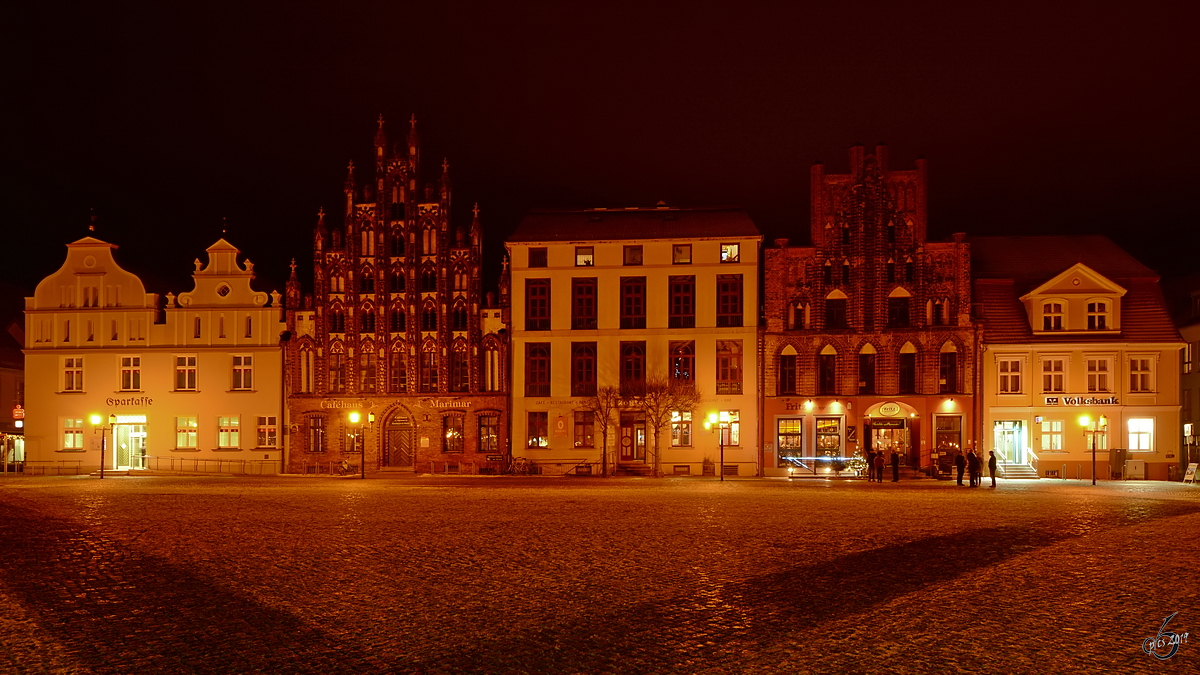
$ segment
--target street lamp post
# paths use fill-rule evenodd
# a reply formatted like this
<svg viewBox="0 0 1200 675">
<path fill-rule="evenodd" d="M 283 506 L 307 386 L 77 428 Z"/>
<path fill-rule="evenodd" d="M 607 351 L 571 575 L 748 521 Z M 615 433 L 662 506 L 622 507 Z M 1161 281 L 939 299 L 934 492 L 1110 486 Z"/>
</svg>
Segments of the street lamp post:
<svg viewBox="0 0 1200 675">
<path fill-rule="evenodd" d="M 1092 484 L 1096 486 L 1096 434 L 1098 430 L 1107 428 L 1107 417 L 1101 414 L 1094 424 L 1088 415 L 1084 415 L 1079 418 L 1079 423 L 1084 429 L 1085 436 L 1090 438 L 1090 447 L 1092 459 Z"/>
<path fill-rule="evenodd" d="M 365 465 L 366 461 L 365 450 L 365 443 L 362 434 L 362 415 L 357 411 L 353 411 L 349 413 L 349 420 L 352 424 L 357 425 L 353 438 L 359 449 L 360 459 L 360 478 L 365 480 Z M 375 420 L 375 414 L 372 412 L 367 415 L 367 421 L 372 427 Z"/>
<path fill-rule="evenodd" d="M 711 432 L 715 427 L 719 436 L 719 480 L 723 482 L 724 478 L 724 449 L 725 433 L 730 427 L 730 417 L 728 412 L 723 411 L 719 413 L 709 413 L 708 419 L 705 423 L 705 428 Z"/>
<path fill-rule="evenodd" d="M 92 414 L 90 420 L 94 427 L 94 433 L 98 431 L 101 435 L 100 479 L 103 479 L 105 475 L 107 433 L 113 429 L 117 421 L 116 414 L 110 414 L 108 418 L 108 422 L 107 426 L 100 426 L 102 420 L 101 416 L 97 414 Z"/>
</svg>

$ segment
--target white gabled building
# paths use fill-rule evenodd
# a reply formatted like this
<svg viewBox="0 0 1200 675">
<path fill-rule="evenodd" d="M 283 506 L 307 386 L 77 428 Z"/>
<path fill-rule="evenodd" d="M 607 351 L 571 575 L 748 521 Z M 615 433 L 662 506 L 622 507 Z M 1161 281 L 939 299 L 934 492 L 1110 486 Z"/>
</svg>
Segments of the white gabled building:
<svg viewBox="0 0 1200 675">
<path fill-rule="evenodd" d="M 93 471 L 101 467 L 102 437 L 106 470 L 146 469 L 276 473 L 283 454 L 280 336 L 285 329 L 279 294 L 253 290 L 253 264 L 236 262 L 240 251 L 222 239 L 208 249 L 208 265 L 195 260 L 194 289 L 177 296 L 168 292 L 163 303 L 158 294 L 148 293 L 139 277 L 119 267 L 113 256 L 116 246 L 89 236 L 67 245 L 67 259 L 61 269 L 40 282 L 33 296 L 26 299 L 26 459 L 29 472 Z"/>
<path fill-rule="evenodd" d="M 676 413 L 659 436 L 661 472 L 669 475 L 715 473 L 722 456 L 717 434 L 704 431 L 704 421 L 710 413 L 725 413 L 724 475 L 753 476 L 761 474 L 757 404 L 758 380 L 757 338 L 759 251 L 763 238 L 744 210 L 733 208 L 671 208 L 659 207 L 530 212 L 507 240 L 512 322 L 512 456 L 528 459 L 547 472 L 569 472 L 581 464 L 629 473 L 649 473 L 654 465 L 652 430 L 644 414 L 629 406 L 613 412 L 607 459 L 602 457 L 603 424 L 585 406 L 586 399 L 605 386 L 633 394 L 644 382 L 673 381 L 698 388 L 703 398 L 697 409 Z"/>
</svg>

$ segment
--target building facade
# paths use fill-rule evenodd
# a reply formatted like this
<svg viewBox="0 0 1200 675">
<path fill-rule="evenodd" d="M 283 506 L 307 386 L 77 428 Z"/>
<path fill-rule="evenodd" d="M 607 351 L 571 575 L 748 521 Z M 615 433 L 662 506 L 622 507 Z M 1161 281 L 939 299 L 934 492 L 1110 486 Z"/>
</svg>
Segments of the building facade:
<svg viewBox="0 0 1200 675">
<path fill-rule="evenodd" d="M 78 465 L 81 470 L 110 469 L 218 470 L 275 473 L 281 468 L 282 354 L 279 340 L 284 328 L 280 294 L 253 290 L 253 264 L 238 264 L 239 251 L 222 238 L 207 250 L 208 262 L 195 261 L 194 290 L 177 295 L 148 293 L 139 277 L 119 267 L 113 255 L 116 246 L 89 236 L 67 245 L 67 259 L 61 269 L 40 282 L 32 297 L 26 299 L 26 365 L 29 375 L 25 406 L 27 470 L 61 469 Z"/>
<path fill-rule="evenodd" d="M 981 434 L 988 449 L 995 451 L 1007 475 L 1081 479 L 1138 478 L 1166 480 L 1181 463 L 1180 416 L 1180 352 L 1186 347 L 1167 310 L 1157 275 L 1106 238 L 1098 236 L 1039 237 L 971 237 L 975 298 L 983 323 L 981 364 L 984 396 Z"/>
<path fill-rule="evenodd" d="M 787 239 L 778 240 L 764 254 L 763 409 L 763 461 L 768 476 L 838 472 L 873 450 L 898 453 L 902 466 L 928 473 L 949 468 L 953 453 L 973 447 L 976 336 L 970 313 L 969 247 L 959 234 L 950 243 L 927 240 L 927 179 L 924 159 L 908 170 L 889 170 L 886 147 L 878 146 L 872 154 L 859 145 L 850 149 L 850 173 L 829 175 L 819 163 L 811 171 L 810 246 L 790 246 Z"/>
<path fill-rule="evenodd" d="M 758 362 L 756 348 L 760 233 L 743 210 L 726 208 L 670 208 L 660 203 L 657 207 L 530 212 L 507 241 L 513 321 L 512 399 L 514 454 L 529 459 L 547 472 L 569 472 L 582 464 L 628 473 L 760 475 L 757 423 Z M 648 412 L 641 400 L 664 387 L 700 394 L 691 409 Z M 622 399 L 606 424 L 587 403 L 607 390 Z M 704 420 L 717 414 L 719 430 L 705 431 Z"/>
<path fill-rule="evenodd" d="M 344 459 L 356 464 L 364 457 L 366 471 L 498 472 L 505 464 L 508 448 L 507 397 L 507 311 L 490 296 L 481 296 L 482 231 L 477 208 L 469 225 L 452 225 L 449 168 L 445 162 L 437 185 L 419 186 L 420 146 L 414 119 L 405 140 L 389 144 L 381 118 L 373 147 L 374 175 L 360 183 L 352 163 L 345 184 L 341 224 L 328 224 L 322 210 L 314 234 L 314 294 L 304 297 L 294 269 L 287 286 L 288 356 L 286 389 L 290 419 L 290 472 L 317 472 Z"/>
<path fill-rule="evenodd" d="M 10 463 L 24 461 L 24 356 L 22 351 L 24 344 L 24 325 L 23 316 L 25 291 L 6 283 L 0 282 L 0 471 L 6 471 Z"/>
</svg>

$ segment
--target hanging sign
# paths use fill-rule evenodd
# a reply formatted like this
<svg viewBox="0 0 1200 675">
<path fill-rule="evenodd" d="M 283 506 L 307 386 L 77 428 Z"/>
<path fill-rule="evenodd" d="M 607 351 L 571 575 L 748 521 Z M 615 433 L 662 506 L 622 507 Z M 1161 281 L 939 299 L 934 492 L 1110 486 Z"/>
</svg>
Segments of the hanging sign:
<svg viewBox="0 0 1200 675">
<path fill-rule="evenodd" d="M 23 408 L 20 404 L 16 404 L 13 410 L 13 420 L 23 420 L 25 416 L 25 412 Z"/>
</svg>

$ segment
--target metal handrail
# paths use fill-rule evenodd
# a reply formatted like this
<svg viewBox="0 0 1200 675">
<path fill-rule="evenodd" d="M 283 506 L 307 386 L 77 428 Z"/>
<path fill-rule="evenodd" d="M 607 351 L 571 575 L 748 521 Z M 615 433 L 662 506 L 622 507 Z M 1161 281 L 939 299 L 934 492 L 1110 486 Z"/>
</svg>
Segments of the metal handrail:
<svg viewBox="0 0 1200 675">
<path fill-rule="evenodd" d="M 259 460 L 189 457 L 160 456 L 146 455 L 141 457 L 143 466 L 147 470 L 161 472 L 242 474 L 247 475 L 272 475 L 278 473 L 279 462 L 275 460 Z"/>
<path fill-rule="evenodd" d="M 54 475 L 61 475 L 67 469 L 71 469 L 73 474 L 78 474 L 82 464 L 82 460 L 29 460 L 14 461 L 10 462 L 8 466 L 21 466 L 19 473 L 27 475 L 47 475 L 49 469 L 54 469 Z M 40 473 L 29 469 L 40 469 Z"/>
</svg>

